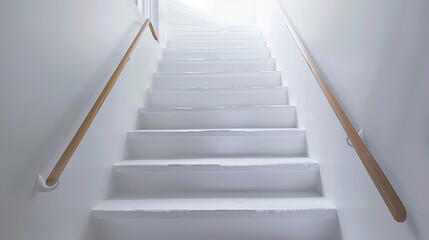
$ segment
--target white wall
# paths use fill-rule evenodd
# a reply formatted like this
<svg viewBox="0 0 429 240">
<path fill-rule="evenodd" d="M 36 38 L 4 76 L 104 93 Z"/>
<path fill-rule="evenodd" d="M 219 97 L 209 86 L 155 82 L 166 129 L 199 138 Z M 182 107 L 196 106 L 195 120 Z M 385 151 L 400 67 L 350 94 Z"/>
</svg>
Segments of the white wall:
<svg viewBox="0 0 429 240">
<path fill-rule="evenodd" d="M 59 188 L 51 193 L 39 193 L 35 191 L 35 183 L 38 173 L 46 177 L 62 153 L 127 49 L 140 27 L 137 23 L 142 21 L 132 0 L 117 1 L 113 0 L 36 1 L 24 0 L 20 1 L 0 1 L 0 10 L 0 157 L 0 239 L 15 240 L 27 239 L 44 240 L 63 240 L 91 239 L 90 210 L 109 195 L 111 165 L 125 156 L 125 139 L 127 131 L 135 129 L 138 109 L 143 103 L 145 88 L 157 66 L 160 50 L 149 31 L 145 32 L 135 52 L 63 174 Z"/>
<path fill-rule="evenodd" d="M 261 11 L 260 21 L 273 49 L 274 56 L 278 58 L 278 68 L 284 71 L 285 84 L 289 84 L 293 103 L 298 106 L 299 124 L 308 130 L 309 156 L 320 160 L 324 195 L 337 206 L 344 240 L 427 239 L 429 235 L 429 189 L 426 185 L 429 181 L 429 124 L 428 92 L 429 86 L 429 28 L 428 1 L 370 0 L 323 0 L 303 1 L 281 0 L 297 30 L 335 94 L 357 129 L 363 128 L 368 141 L 369 149 L 393 185 L 408 211 L 408 220 L 404 223 L 395 223 L 353 149 L 346 146 L 342 127 L 327 102 L 290 35 L 276 9 L 267 1 L 261 1 L 258 7 Z"/>
</svg>

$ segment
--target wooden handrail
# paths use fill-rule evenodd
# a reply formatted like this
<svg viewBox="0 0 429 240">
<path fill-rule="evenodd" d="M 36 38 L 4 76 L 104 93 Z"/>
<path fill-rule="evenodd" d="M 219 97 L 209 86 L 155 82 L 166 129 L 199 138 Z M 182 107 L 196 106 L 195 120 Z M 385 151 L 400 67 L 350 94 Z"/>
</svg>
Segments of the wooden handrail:
<svg viewBox="0 0 429 240">
<path fill-rule="evenodd" d="M 311 70 L 315 78 L 322 90 L 330 105 L 334 111 L 363 164 L 394 219 L 399 222 L 404 222 L 406 219 L 407 213 L 405 208 L 392 186 L 383 172 L 356 131 L 349 119 L 324 79 L 320 71 L 295 30 L 281 3 L 277 0 L 276 3 L 281 15 L 297 45 Z"/>
<path fill-rule="evenodd" d="M 131 44 L 104 88 L 91 109 L 76 133 L 62 155 L 57 163 L 51 172 L 46 181 L 46 186 L 53 186 L 58 180 L 86 133 L 100 109 L 105 100 L 109 94 L 136 47 L 138 42 L 147 26 L 149 25 L 153 37 L 157 42 L 158 39 L 151 22 L 149 19 L 146 19 L 144 23 Z"/>
</svg>

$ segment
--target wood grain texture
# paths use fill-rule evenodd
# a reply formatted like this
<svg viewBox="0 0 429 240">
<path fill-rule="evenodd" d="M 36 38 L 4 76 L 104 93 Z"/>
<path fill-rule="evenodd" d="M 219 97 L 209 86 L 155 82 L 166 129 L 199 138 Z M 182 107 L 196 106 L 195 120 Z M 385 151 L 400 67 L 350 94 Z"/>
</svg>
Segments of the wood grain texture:
<svg viewBox="0 0 429 240">
<path fill-rule="evenodd" d="M 143 33 L 149 24 L 151 29 L 152 35 L 157 42 L 158 40 L 156 34 L 149 19 L 147 19 L 142 26 L 131 44 L 112 75 L 83 122 L 69 144 L 51 172 L 46 181 L 47 186 L 53 186 L 57 182 L 84 136 L 91 125 L 93 121 L 100 109 L 105 100 L 108 96 L 110 92 L 130 58 L 138 43 Z"/>
<path fill-rule="evenodd" d="M 286 25 L 312 72 L 317 82 L 321 88 L 324 94 L 339 120 L 357 153 L 369 175 L 372 180 L 394 219 L 399 222 L 405 222 L 407 215 L 407 213 L 405 208 L 386 176 L 373 157 L 353 126 L 351 122 L 342 108 L 326 82 L 325 81 L 320 71 L 295 30 L 285 10 L 279 1 L 276 0 L 278 10 L 279 10 Z"/>
</svg>

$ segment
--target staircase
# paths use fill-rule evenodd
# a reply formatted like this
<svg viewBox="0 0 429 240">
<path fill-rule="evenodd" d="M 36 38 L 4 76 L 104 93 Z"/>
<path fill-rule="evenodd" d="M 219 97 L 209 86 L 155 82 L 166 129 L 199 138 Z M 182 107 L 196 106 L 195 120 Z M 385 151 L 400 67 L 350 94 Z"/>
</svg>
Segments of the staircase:
<svg viewBox="0 0 429 240">
<path fill-rule="evenodd" d="M 115 194 L 113 198 L 102 203 L 93 209 L 92 216 L 96 224 L 99 240 L 197 240 L 284 240 L 297 239 L 340 240 L 336 208 L 318 193 L 320 182 L 318 162 L 306 157 L 306 133 L 304 129 L 297 129 L 296 107 L 289 105 L 288 88 L 282 85 L 281 77 L 260 30 L 251 26 L 233 26 L 211 20 L 195 22 L 192 18 L 197 12 L 176 4 L 169 16 L 167 47 L 159 64 L 159 72 L 154 74 L 152 88 L 147 91 L 146 107 L 140 110 L 139 129 L 128 133 L 129 160 L 120 161 L 113 166 L 112 186 Z"/>
</svg>

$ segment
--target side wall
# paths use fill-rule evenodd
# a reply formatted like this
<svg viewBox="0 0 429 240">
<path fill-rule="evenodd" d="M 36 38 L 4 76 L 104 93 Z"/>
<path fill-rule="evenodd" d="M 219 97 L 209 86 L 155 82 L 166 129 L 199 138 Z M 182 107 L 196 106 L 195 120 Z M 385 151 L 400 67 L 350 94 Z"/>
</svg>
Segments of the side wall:
<svg viewBox="0 0 429 240">
<path fill-rule="evenodd" d="M 429 109 L 427 105 L 429 101 L 429 50 L 428 1 L 352 0 L 343 1 L 331 0 L 297 1 L 292 0 L 281 1 L 306 46 L 318 65 L 330 86 L 357 129 L 364 128 L 370 150 L 389 179 L 408 210 L 408 220 L 401 224 L 394 221 L 353 149 L 345 145 L 345 134 L 340 124 L 321 91 L 283 22 L 278 10 L 268 1 L 260 1 L 260 12 L 259 21 L 278 61 L 278 68 L 284 72 L 285 84 L 289 85 L 293 104 L 297 105 L 300 127 L 308 129 L 309 156 L 320 160 L 323 189 L 323 194 L 337 206 L 343 238 L 347 240 L 355 240 L 426 239 L 429 234 L 429 207 L 427 203 L 429 196 L 428 182 L 429 158 Z"/>
<path fill-rule="evenodd" d="M 40 173 L 46 178 L 86 115 L 114 70 L 139 29 L 142 20 L 132 0 L 112 0 L 36 1 L 25 0 L 21 1 L 0 1 L 0 8 L 0 157 L 0 238 L 11 240 L 28 239 L 43 240 L 80 240 L 91 239 L 90 209 L 108 197 L 112 164 L 125 156 L 125 144 L 126 132 L 136 127 L 138 109 L 144 102 L 144 90 L 149 84 L 161 53 L 158 45 L 147 29 L 132 57 L 62 176 L 59 188 L 49 193 L 39 193 L 35 191 L 36 176 Z"/>
</svg>

